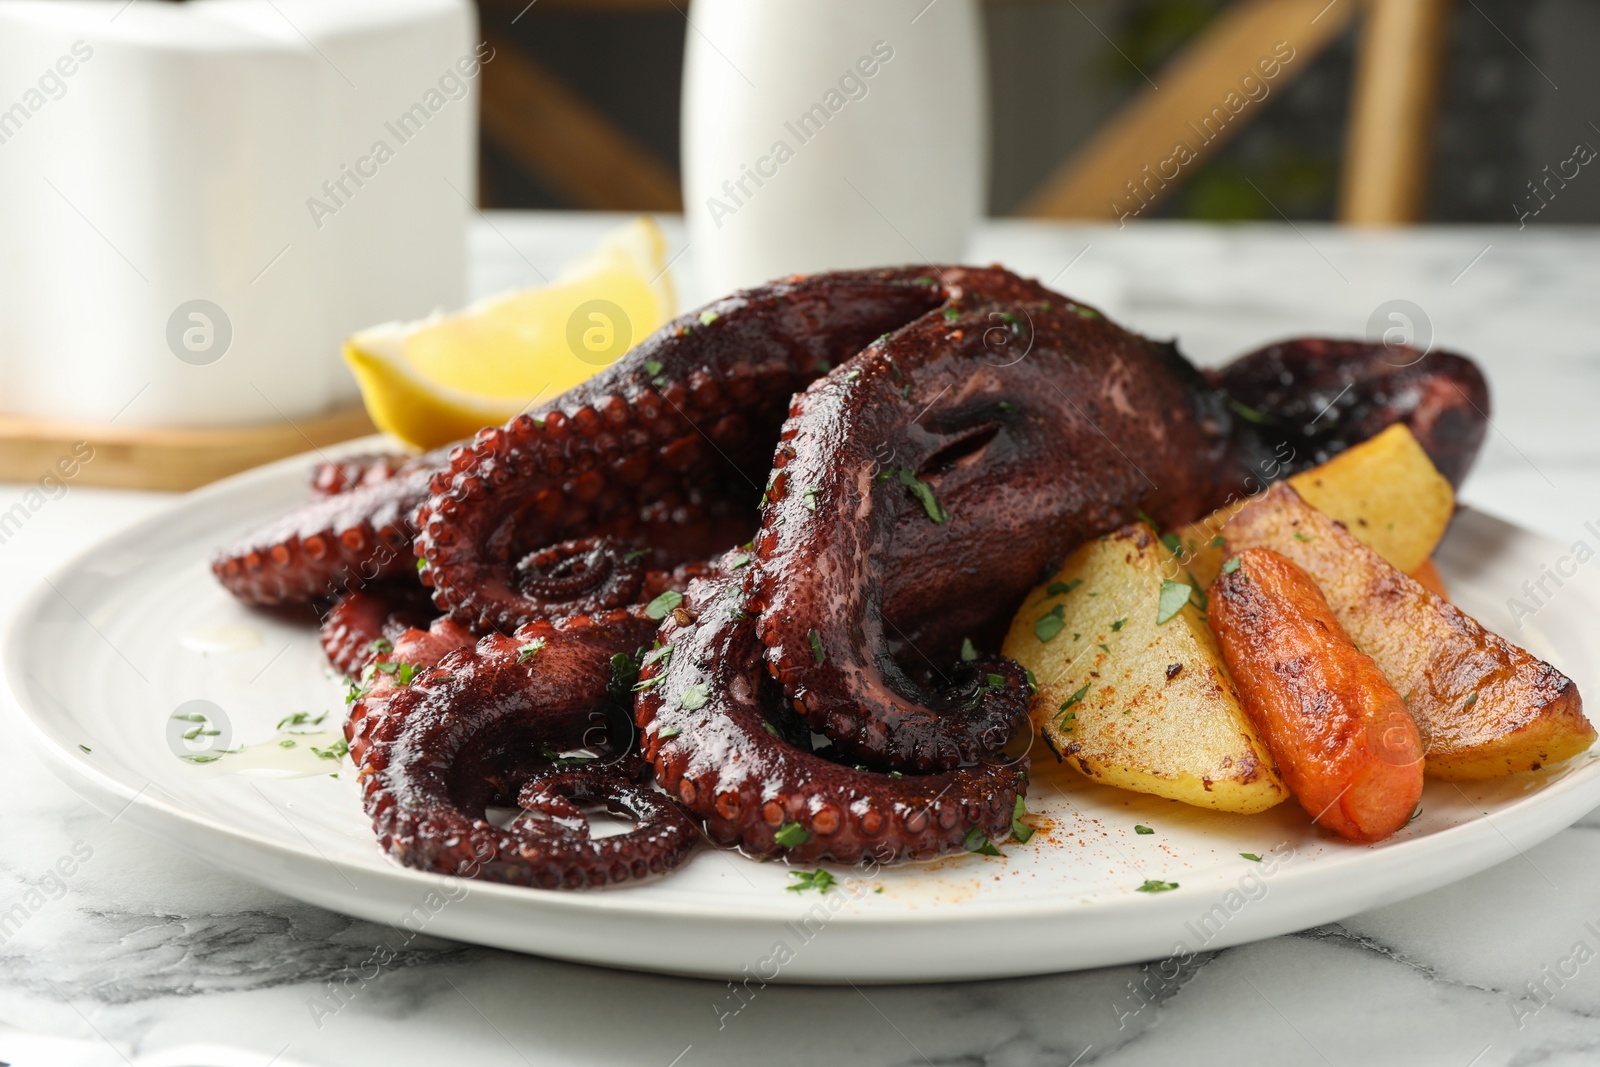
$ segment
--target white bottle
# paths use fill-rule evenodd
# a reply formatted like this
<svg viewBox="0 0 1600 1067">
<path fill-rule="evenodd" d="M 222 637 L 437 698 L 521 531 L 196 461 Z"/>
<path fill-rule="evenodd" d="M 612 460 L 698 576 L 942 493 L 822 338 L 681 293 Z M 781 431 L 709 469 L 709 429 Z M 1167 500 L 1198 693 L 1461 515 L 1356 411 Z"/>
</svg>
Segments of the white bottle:
<svg viewBox="0 0 1600 1067">
<path fill-rule="evenodd" d="M 686 218 L 700 295 L 709 297 L 790 273 L 868 266 L 958 261 L 983 209 L 987 166 L 987 111 L 980 19 L 973 0 L 694 0 L 686 49 L 682 145 Z"/>
</svg>

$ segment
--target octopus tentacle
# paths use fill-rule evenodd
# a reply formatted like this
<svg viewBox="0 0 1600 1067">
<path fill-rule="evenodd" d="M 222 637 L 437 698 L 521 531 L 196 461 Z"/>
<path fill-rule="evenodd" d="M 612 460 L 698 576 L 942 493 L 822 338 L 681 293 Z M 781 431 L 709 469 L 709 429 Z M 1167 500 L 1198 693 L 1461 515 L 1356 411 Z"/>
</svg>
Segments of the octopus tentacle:
<svg viewBox="0 0 1600 1067">
<path fill-rule="evenodd" d="M 420 511 L 416 548 L 439 607 L 475 629 L 508 631 L 542 613 L 542 605 L 519 590 L 514 564 L 530 552 L 578 537 L 609 535 L 650 550 L 649 565 L 660 568 L 710 556 L 748 537 L 754 526 L 754 505 L 790 395 L 877 336 L 921 315 L 940 300 L 930 282 L 911 270 L 848 273 L 787 281 L 737 294 L 677 321 L 643 342 L 619 363 L 550 404 L 501 428 L 482 431 L 433 481 L 433 495 Z"/>
<path fill-rule="evenodd" d="M 611 767 L 585 766 L 553 769 L 536 774 L 520 790 L 517 801 L 524 811 L 545 815 L 549 827 L 537 860 L 523 860 L 528 868 L 510 880 L 550 888 L 593 888 L 661 874 L 676 868 L 690 855 L 701 838 L 697 825 L 670 797 L 639 782 L 636 775 Z M 629 816 L 637 823 L 632 830 L 595 840 L 577 801 L 604 802 L 611 813 Z"/>
<path fill-rule="evenodd" d="M 436 470 L 445 464 L 456 445 L 452 444 L 420 454 L 393 451 L 360 453 L 322 461 L 313 466 L 309 480 L 313 492 L 320 495 L 336 495 L 353 489 L 376 484 L 423 469 Z"/>
<path fill-rule="evenodd" d="M 1487 433 L 1490 405 L 1487 383 L 1480 369 L 1468 358 L 1443 350 L 1424 351 L 1405 345 L 1301 337 L 1271 345 L 1241 357 L 1211 374 L 1226 394 L 1260 424 L 1255 433 L 1269 445 L 1288 444 L 1294 457 L 1285 474 L 1314 466 L 1395 423 L 1405 423 L 1443 475 L 1459 488 Z"/>
<path fill-rule="evenodd" d="M 325 616 L 320 633 L 320 643 L 331 665 L 345 675 L 355 677 L 408 630 L 424 628 L 437 614 L 419 586 L 394 585 L 350 592 L 340 599 Z"/>
<path fill-rule="evenodd" d="M 530 623 L 514 635 L 492 634 L 446 653 L 435 665 L 420 667 L 408 681 L 399 669 L 380 673 L 378 686 L 355 702 L 346 730 L 362 784 L 364 802 L 383 848 L 403 864 L 444 873 L 472 873 L 489 879 L 529 885 L 601 884 L 658 870 L 686 855 L 682 832 L 656 810 L 640 802 L 642 829 L 634 839 L 643 867 L 626 862 L 630 845 L 599 849 L 567 836 L 552 842 L 547 828 L 520 822 L 501 829 L 482 814 L 489 803 L 510 801 L 533 773 L 550 760 L 539 753 L 600 744 L 610 730 L 604 711 L 615 687 L 612 659 L 646 644 L 656 624 L 638 609 Z M 600 794 L 628 807 L 640 798 L 608 778 Z M 403 663 L 411 645 L 404 640 L 379 663 Z M 587 796 L 577 785 L 559 787 Z"/>
<path fill-rule="evenodd" d="M 784 855 L 794 862 L 874 860 L 883 863 L 925 858 L 967 847 L 972 832 L 997 840 L 1008 833 L 1017 796 L 1025 789 L 1026 760 L 1008 765 L 987 763 L 928 776 L 901 776 L 841 766 L 785 740 L 774 721 L 782 716 L 782 697 L 763 669 L 754 616 L 728 607 L 733 579 L 718 577 L 693 581 L 684 610 L 667 617 L 658 636 L 661 645 L 641 667 L 636 713 L 646 757 L 654 764 L 658 783 L 703 820 L 713 839 L 761 855 Z"/>
<path fill-rule="evenodd" d="M 318 499 L 283 518 L 249 534 L 222 551 L 212 562 L 213 573 L 223 586 L 240 599 L 264 605 L 300 602 L 376 582 L 392 582 L 415 573 L 416 564 L 411 545 L 415 532 L 414 513 L 427 494 L 431 471 L 423 468 L 370 485 Z"/>
</svg>

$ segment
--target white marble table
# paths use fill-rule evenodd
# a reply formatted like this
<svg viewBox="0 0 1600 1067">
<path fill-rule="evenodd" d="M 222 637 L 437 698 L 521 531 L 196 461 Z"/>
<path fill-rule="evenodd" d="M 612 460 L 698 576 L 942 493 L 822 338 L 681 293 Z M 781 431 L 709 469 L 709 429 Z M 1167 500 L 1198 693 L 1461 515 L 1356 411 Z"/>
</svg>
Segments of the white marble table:
<svg viewBox="0 0 1600 1067">
<path fill-rule="evenodd" d="M 1443 890 L 1304 933 L 1199 957 L 1149 1008 L 1126 1014 L 1137 966 L 1021 980 L 929 987 L 768 988 L 720 1030 L 713 1005 L 728 994 L 722 984 L 601 970 L 420 938 L 336 1016 L 317 1021 L 308 1003 L 333 976 L 367 958 L 389 931 L 242 884 L 108 819 L 57 782 L 19 745 L 13 711 L 0 716 L 0 799 L 7 813 L 0 862 L 0 912 L 25 900 L 27 920 L 0 930 L 0 1022 L 146 1054 L 197 1041 L 228 1043 L 251 1054 L 238 1063 L 562 1065 L 837 1064 L 1023 1064 L 1419 1063 L 1453 1065 L 1594 1062 L 1600 1051 L 1600 812 L 1522 857 Z M 1569 542 L 1600 515 L 1600 233 L 1585 230 L 1437 229 L 1370 237 L 1318 227 L 1067 227 L 1002 222 L 983 231 L 971 258 L 1004 261 L 1155 335 L 1175 335 L 1194 359 L 1211 363 L 1290 332 L 1362 334 L 1374 308 L 1398 298 L 1424 309 L 1436 343 L 1479 357 L 1494 383 L 1494 430 L 1463 499 Z M 71 487 L 0 543 L 0 607 L 7 611 L 41 571 L 120 526 L 166 506 L 169 497 Z M 473 231 L 475 293 L 532 281 L 584 247 L 610 220 L 594 216 L 492 215 Z M 0 487 L 0 512 L 22 498 L 25 486 Z M 70 878 L 51 872 L 77 849 Z"/>
</svg>

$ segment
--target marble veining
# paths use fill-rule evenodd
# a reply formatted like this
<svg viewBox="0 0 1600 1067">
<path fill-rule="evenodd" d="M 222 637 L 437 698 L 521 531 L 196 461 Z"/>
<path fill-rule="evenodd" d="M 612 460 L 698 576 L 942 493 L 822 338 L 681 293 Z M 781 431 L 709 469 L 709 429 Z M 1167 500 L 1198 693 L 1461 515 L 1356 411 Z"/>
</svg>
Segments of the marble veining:
<svg viewBox="0 0 1600 1067">
<path fill-rule="evenodd" d="M 444 942 L 337 915 L 232 879 L 96 810 L 56 781 L 25 749 L 14 712 L 0 717 L 0 789 L 8 846 L 0 856 L 0 1022 L 26 1029 L 117 1043 L 132 1054 L 210 1040 L 283 1064 L 690 1065 L 1060 1065 L 1289 1063 L 1493 1065 L 1595 1063 L 1600 1048 L 1600 812 L 1502 865 L 1434 892 L 1309 931 L 1190 958 L 1163 971 L 1137 965 L 1024 979 L 923 987 L 764 987 L 732 1016 L 716 1010 L 731 991 L 722 983 L 612 971 Z M 1600 245 L 1591 231 L 1438 228 L 1376 238 L 1319 227 L 1075 227 L 1000 223 L 983 233 L 974 260 L 1004 259 L 1155 334 L 1174 334 L 1204 363 L 1290 332 L 1361 333 L 1371 309 L 1396 296 L 1425 308 L 1440 343 L 1482 357 L 1495 386 L 1495 433 L 1463 496 L 1474 504 L 1569 541 L 1600 514 L 1600 444 L 1591 433 L 1600 387 L 1600 336 L 1591 307 L 1600 272 Z M 8 612 L 28 579 L 101 535 L 162 505 L 162 497 L 73 487 L 0 547 L 0 601 Z M 613 221 L 595 216 L 502 215 L 474 232 L 474 288 L 481 293 L 533 280 L 522 255 L 549 272 Z M 22 489 L 0 488 L 0 509 Z"/>
</svg>

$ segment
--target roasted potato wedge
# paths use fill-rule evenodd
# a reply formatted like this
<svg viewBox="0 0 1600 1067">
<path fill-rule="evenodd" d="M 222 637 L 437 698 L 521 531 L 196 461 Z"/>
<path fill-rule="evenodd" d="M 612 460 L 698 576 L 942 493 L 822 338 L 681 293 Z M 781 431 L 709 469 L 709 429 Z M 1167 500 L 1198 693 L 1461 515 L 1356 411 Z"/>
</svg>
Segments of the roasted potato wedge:
<svg viewBox="0 0 1600 1067">
<path fill-rule="evenodd" d="M 1396 424 L 1323 464 L 1287 479 L 1307 503 L 1345 525 L 1353 536 L 1400 570 L 1410 573 L 1427 561 L 1444 534 L 1455 509 L 1454 492 L 1405 425 Z M 1206 586 L 1212 582 L 1223 559 L 1222 544 L 1230 519 L 1247 501 L 1234 502 L 1176 532 L 1181 554 L 1189 571 Z"/>
<path fill-rule="evenodd" d="M 1373 659 L 1405 702 L 1423 735 L 1427 775 L 1448 779 L 1488 778 L 1540 767 L 1586 750 L 1596 738 L 1574 683 L 1556 669 L 1490 631 L 1386 561 L 1331 518 L 1309 505 L 1287 484 L 1277 485 L 1239 511 L 1226 526 L 1227 553 L 1267 547 L 1287 557 L 1312 577 L 1355 645 Z"/>
<path fill-rule="evenodd" d="M 1418 728 L 1401 699 L 1370 657 L 1355 647 L 1310 576 L 1283 556 L 1265 548 L 1250 548 L 1229 559 L 1210 590 L 1209 621 L 1242 700 L 1294 797 L 1318 824 L 1349 840 L 1369 842 L 1383 839 L 1407 825 L 1423 790 L 1424 758 Z"/>
<path fill-rule="evenodd" d="M 1034 698 L 1034 720 L 1057 755 L 1097 782 L 1229 812 L 1252 813 L 1277 805 L 1289 795 L 1239 699 L 1176 559 L 1147 525 L 1137 522 L 1079 547 L 1050 582 L 1032 591 L 1013 623 L 1002 650 L 1034 672 L 1039 688 Z"/>
</svg>

